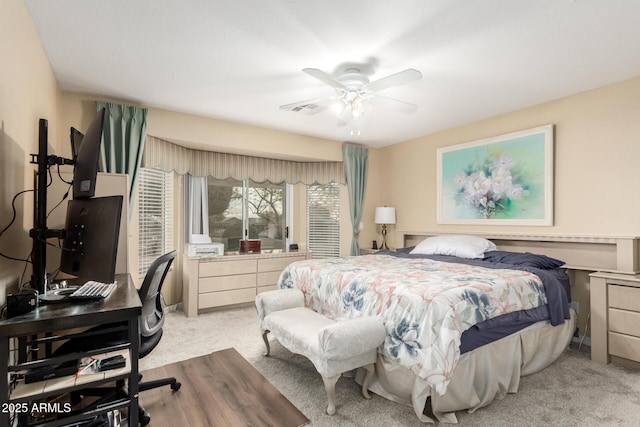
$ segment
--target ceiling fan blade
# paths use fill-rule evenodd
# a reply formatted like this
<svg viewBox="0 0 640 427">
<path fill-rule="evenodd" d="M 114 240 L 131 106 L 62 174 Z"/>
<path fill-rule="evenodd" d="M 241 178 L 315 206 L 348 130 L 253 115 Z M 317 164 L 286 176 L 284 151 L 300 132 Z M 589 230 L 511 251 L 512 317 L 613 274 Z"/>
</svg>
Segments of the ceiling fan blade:
<svg viewBox="0 0 640 427">
<path fill-rule="evenodd" d="M 363 86 L 363 90 L 370 91 L 379 91 L 391 87 L 405 84 L 412 81 L 419 80 L 423 77 L 420 71 L 413 69 L 408 69 L 403 71 L 384 77 L 368 84 Z"/>
<path fill-rule="evenodd" d="M 330 75 L 318 69 L 310 68 L 306 68 L 302 70 L 302 71 L 334 88 L 340 90 L 344 90 L 348 89 L 345 86 Z"/>
<path fill-rule="evenodd" d="M 296 112 L 302 112 L 311 115 L 316 114 L 324 110 L 327 105 L 334 101 L 335 98 L 331 97 L 326 97 L 322 98 L 319 98 L 297 102 L 280 106 L 279 108 L 283 110 L 291 111 Z"/>
<path fill-rule="evenodd" d="M 377 95 L 373 96 L 370 102 L 375 105 L 394 110 L 400 112 L 408 114 L 412 113 L 416 111 L 418 107 L 417 105 L 382 96 L 375 94 Z"/>
</svg>

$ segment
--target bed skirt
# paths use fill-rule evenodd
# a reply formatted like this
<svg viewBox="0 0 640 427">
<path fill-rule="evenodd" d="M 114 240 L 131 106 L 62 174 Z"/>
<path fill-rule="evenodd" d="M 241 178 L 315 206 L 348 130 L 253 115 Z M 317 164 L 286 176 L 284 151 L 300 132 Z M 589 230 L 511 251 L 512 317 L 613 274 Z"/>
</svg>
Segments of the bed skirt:
<svg viewBox="0 0 640 427">
<path fill-rule="evenodd" d="M 511 335 L 463 354 L 459 360 L 445 394 L 441 396 L 434 392 L 426 382 L 415 375 L 407 368 L 392 362 L 379 354 L 376 366 L 376 374 L 369 389 L 379 395 L 393 401 L 412 406 L 419 419 L 423 422 L 435 422 L 423 413 L 427 399 L 431 396 L 431 407 L 433 415 L 441 422 L 457 423 L 455 411 L 466 410 L 471 412 L 488 405 L 495 399 L 503 399 L 507 393 L 516 393 L 519 387 L 520 377 L 536 373 L 553 363 L 569 345 L 575 331 L 576 313 L 571 309 L 571 318 L 561 325 L 554 327 L 548 322 L 539 322 Z M 362 375 L 358 373 L 357 379 L 360 383 Z"/>
</svg>

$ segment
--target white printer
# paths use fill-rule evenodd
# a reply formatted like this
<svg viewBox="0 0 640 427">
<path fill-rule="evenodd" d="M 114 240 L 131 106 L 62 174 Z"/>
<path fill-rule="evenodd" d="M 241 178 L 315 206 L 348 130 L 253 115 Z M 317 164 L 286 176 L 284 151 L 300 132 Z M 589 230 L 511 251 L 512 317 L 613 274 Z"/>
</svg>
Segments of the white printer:
<svg viewBox="0 0 640 427">
<path fill-rule="evenodd" d="M 191 257 L 202 257 L 219 256 L 224 255 L 224 243 L 203 243 L 199 244 L 187 244 L 187 255 Z"/>
<path fill-rule="evenodd" d="M 187 256 L 194 257 L 205 257 L 220 256 L 224 255 L 224 244 L 219 242 L 212 242 L 210 237 L 208 235 L 196 234 L 191 234 L 190 241 L 186 246 Z"/>
</svg>

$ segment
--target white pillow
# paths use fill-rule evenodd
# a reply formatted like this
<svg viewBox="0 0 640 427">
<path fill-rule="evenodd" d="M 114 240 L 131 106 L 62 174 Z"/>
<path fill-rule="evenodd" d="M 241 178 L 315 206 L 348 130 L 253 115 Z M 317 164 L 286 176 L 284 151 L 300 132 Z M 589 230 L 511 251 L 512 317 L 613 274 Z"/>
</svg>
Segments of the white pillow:
<svg viewBox="0 0 640 427">
<path fill-rule="evenodd" d="M 496 245 L 492 242 L 479 236 L 461 235 L 442 235 L 427 238 L 418 244 L 410 253 L 415 254 L 440 255 L 450 255 L 465 258 L 483 258 L 485 252 L 496 250 Z"/>
</svg>

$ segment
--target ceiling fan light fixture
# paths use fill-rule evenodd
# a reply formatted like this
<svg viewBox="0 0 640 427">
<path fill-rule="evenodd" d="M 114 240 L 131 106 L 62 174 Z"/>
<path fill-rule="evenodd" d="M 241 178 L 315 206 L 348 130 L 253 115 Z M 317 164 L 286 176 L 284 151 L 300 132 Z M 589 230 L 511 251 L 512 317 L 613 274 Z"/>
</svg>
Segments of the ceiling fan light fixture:
<svg viewBox="0 0 640 427">
<path fill-rule="evenodd" d="M 364 98 L 360 97 L 356 97 L 351 103 L 351 115 L 353 120 L 357 120 L 361 118 L 364 114 L 368 108 L 369 104 L 368 100 Z"/>
<path fill-rule="evenodd" d="M 317 99 L 308 100 L 279 106 L 284 110 L 313 114 L 328 109 L 336 116 L 344 118 L 346 110 L 350 110 L 349 115 L 352 121 L 360 119 L 368 109 L 371 103 L 384 106 L 405 113 L 411 113 L 418 109 L 416 105 L 382 96 L 378 96 L 376 92 L 392 87 L 402 85 L 422 78 L 422 74 L 418 70 L 408 69 L 371 82 L 368 77 L 357 68 L 349 68 L 341 75 L 336 77 L 314 68 L 306 68 L 302 71 L 330 86 L 336 91 L 336 95 Z"/>
<path fill-rule="evenodd" d="M 346 108 L 346 104 L 343 99 L 337 99 L 330 107 L 331 112 L 337 117 L 340 117 L 344 112 Z"/>
</svg>

